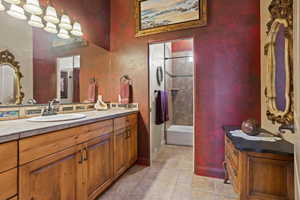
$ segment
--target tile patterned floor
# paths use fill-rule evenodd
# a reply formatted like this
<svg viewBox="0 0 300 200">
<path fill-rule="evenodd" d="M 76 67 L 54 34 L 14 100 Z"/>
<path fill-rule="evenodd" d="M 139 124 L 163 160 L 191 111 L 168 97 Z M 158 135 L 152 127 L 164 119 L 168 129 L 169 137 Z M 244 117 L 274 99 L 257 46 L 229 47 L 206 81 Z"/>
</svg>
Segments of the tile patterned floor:
<svg viewBox="0 0 300 200">
<path fill-rule="evenodd" d="M 193 162 L 192 164 L 193 157 L 192 148 L 175 146 L 164 146 L 159 153 L 156 159 L 151 167 L 135 166 L 130 169 L 109 189 L 102 195 L 100 196 L 98 200 L 237 200 L 237 197 L 233 190 L 232 186 L 223 184 L 223 180 L 204 177 L 193 175 L 192 168 L 193 170 Z"/>
</svg>

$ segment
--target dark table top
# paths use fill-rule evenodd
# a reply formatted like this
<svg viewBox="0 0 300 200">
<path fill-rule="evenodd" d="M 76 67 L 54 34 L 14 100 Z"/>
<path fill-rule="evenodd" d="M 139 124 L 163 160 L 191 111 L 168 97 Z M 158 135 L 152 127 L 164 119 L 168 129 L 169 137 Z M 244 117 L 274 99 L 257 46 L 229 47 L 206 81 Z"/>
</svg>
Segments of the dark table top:
<svg viewBox="0 0 300 200">
<path fill-rule="evenodd" d="M 230 132 L 231 131 L 238 130 L 241 128 L 237 126 L 224 126 L 223 128 L 227 136 L 232 142 L 233 144 L 238 150 L 247 152 L 268 153 L 278 154 L 285 155 L 293 155 L 294 153 L 294 145 L 286 140 L 282 140 L 274 142 L 258 141 L 252 141 L 246 140 L 242 138 L 233 136 Z"/>
</svg>

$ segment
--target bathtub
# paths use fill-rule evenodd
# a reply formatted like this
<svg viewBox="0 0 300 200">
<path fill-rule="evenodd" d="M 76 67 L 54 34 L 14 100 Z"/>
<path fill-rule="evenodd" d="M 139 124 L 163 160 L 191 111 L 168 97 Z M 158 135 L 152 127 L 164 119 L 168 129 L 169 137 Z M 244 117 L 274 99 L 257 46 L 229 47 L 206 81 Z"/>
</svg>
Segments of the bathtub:
<svg viewBox="0 0 300 200">
<path fill-rule="evenodd" d="M 174 125 L 172 125 L 168 128 L 167 129 L 166 133 L 167 137 L 167 144 L 174 145 L 180 145 L 189 146 L 193 146 L 193 139 L 194 127 L 192 126 Z"/>
</svg>

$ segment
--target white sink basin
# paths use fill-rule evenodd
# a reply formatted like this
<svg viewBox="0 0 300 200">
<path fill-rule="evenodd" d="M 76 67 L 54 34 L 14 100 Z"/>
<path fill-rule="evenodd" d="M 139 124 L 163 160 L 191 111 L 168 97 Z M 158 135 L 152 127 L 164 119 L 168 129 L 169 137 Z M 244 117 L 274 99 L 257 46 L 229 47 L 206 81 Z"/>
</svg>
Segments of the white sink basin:
<svg viewBox="0 0 300 200">
<path fill-rule="evenodd" d="M 27 119 L 28 121 L 35 122 L 52 122 L 65 121 L 81 119 L 87 117 L 86 115 L 82 114 L 56 114 L 58 115 L 44 116 L 35 117 Z"/>
</svg>

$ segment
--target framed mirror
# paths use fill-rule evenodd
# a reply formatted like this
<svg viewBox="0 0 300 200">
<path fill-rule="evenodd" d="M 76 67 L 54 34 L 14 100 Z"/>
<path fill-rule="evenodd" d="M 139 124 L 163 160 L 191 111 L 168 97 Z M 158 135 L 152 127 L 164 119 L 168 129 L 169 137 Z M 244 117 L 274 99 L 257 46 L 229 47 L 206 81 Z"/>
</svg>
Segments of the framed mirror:
<svg viewBox="0 0 300 200">
<path fill-rule="evenodd" d="M 15 58 L 13 54 L 7 50 L 0 52 L 0 104 L 4 104 L 9 105 L 17 104 L 17 105 L 21 104 L 24 97 L 24 93 L 20 90 L 22 89 L 21 83 L 21 79 L 23 76 L 21 72 L 20 71 L 20 67 L 19 62 L 15 61 Z"/>
<path fill-rule="evenodd" d="M 293 50 L 292 43 L 293 45 L 292 14 L 292 0 L 284 1 L 273 0 L 269 8 L 272 17 L 270 22 L 268 23 L 267 40 L 265 47 L 265 54 L 267 58 L 267 82 L 265 92 L 267 107 L 267 113 L 268 119 L 274 123 L 276 122 L 282 124 L 294 124 L 293 92 L 293 84 L 292 76 L 293 56 L 292 54 Z"/>
</svg>

